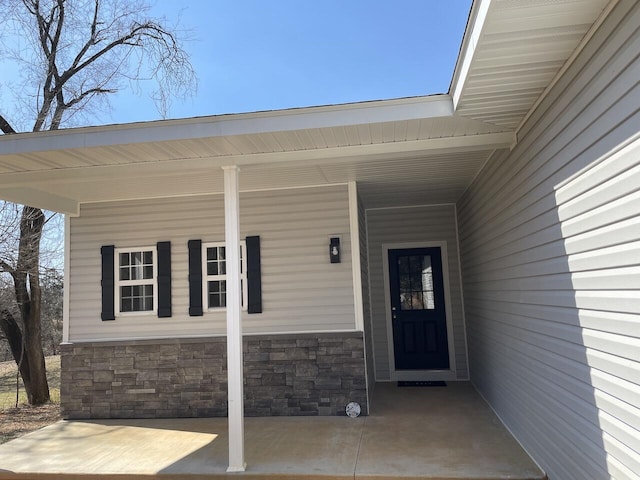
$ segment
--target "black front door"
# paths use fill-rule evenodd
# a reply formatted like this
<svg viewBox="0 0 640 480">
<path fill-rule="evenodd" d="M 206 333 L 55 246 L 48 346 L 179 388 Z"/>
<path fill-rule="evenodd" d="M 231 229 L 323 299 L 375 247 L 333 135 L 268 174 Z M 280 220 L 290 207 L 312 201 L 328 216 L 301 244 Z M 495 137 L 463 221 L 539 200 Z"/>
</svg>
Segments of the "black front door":
<svg viewBox="0 0 640 480">
<path fill-rule="evenodd" d="M 449 362 L 441 250 L 438 246 L 428 248 L 394 249 L 388 251 L 390 288 L 396 370 L 416 370 L 449 369 Z"/>
</svg>

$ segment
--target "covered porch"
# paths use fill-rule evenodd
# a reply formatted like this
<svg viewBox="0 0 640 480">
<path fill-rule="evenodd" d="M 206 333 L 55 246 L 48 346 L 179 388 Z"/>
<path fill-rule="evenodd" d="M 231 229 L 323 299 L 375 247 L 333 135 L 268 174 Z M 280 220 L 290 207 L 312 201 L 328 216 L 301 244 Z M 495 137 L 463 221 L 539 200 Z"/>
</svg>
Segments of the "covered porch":
<svg viewBox="0 0 640 480">
<path fill-rule="evenodd" d="M 182 479 L 242 477 L 266 479 L 273 478 L 362 479 L 372 478 L 443 479 L 506 479 L 533 480 L 545 477 L 468 382 L 449 382 L 446 387 L 399 387 L 394 383 L 376 383 L 370 416 L 357 418 L 339 417 L 263 417 L 245 419 L 245 431 L 247 470 L 243 473 L 227 474 L 228 458 L 227 420 L 222 418 L 78 421 L 64 421 L 4 445 L 0 446 L 0 478 L 59 479 L 75 478 Z"/>
</svg>

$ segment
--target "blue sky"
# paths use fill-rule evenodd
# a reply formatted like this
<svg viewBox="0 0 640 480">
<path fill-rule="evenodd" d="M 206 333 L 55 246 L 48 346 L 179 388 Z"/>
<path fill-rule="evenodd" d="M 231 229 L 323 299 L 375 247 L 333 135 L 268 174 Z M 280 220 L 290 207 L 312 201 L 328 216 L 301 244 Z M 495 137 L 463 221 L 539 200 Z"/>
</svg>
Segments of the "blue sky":
<svg viewBox="0 0 640 480">
<path fill-rule="evenodd" d="M 158 0 L 153 12 L 173 19 L 180 12 L 182 26 L 191 29 L 195 40 L 187 45 L 199 80 L 198 92 L 193 100 L 174 104 L 169 115 L 174 118 L 332 104 L 442 93 L 448 90 L 472 0 L 187 0 L 178 1 Z M 114 109 L 111 117 L 102 119 L 107 123 L 158 119 L 158 114 L 150 100 L 120 93 L 112 102 Z"/>
</svg>

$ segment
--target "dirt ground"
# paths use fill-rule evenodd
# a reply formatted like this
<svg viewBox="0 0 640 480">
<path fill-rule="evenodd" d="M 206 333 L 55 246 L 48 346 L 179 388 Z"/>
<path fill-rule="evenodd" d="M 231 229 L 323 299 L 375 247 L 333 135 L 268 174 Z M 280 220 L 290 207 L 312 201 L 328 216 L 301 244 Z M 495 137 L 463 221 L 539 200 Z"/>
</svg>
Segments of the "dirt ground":
<svg viewBox="0 0 640 480">
<path fill-rule="evenodd" d="M 18 402 L 18 408 L 15 408 L 16 382 L 16 366 L 14 362 L 0 362 L 0 443 L 4 443 L 18 437 L 56 422 L 61 419 L 60 414 L 59 396 L 60 362 L 59 357 L 46 357 L 47 371 L 50 391 L 53 402 L 42 406 L 34 407 L 27 405 L 23 387 L 20 381 L 20 394 Z"/>
<path fill-rule="evenodd" d="M 22 405 L 17 408 L 0 410 L 0 443 L 4 443 L 18 437 L 56 422 L 61 419 L 60 414 L 60 404 L 50 403 L 45 405 L 36 407 L 32 407 L 28 405 Z"/>
</svg>

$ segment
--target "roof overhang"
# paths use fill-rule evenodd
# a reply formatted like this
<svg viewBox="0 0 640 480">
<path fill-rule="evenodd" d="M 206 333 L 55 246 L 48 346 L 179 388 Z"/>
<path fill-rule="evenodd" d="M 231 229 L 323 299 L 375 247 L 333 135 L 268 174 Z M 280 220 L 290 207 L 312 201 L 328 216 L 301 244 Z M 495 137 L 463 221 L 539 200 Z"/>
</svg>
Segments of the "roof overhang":
<svg viewBox="0 0 640 480">
<path fill-rule="evenodd" d="M 617 0 L 474 0 L 470 17 L 450 89 L 456 113 L 485 122 L 517 130 L 539 100 L 554 83 L 590 38 Z"/>
<path fill-rule="evenodd" d="M 327 185 L 357 181 L 361 198 L 368 208 L 391 206 L 456 202 L 493 152 L 514 146 L 517 129 L 597 26 L 599 16 L 605 16 L 607 0 L 529 0 L 525 3 L 511 0 L 475 0 L 452 83 L 451 94 L 263 112 L 81 128 L 0 136 L 0 198 L 76 215 L 82 203 L 222 193 L 222 165 L 240 165 L 242 191 Z"/>
<path fill-rule="evenodd" d="M 509 146 L 514 140 L 513 132 L 456 116 L 450 95 L 431 96 L 299 109 L 83 128 L 0 137 L 0 194 L 4 199 L 77 215 L 80 203 L 215 193 L 222 192 L 222 165 L 242 165 L 242 190 L 253 190 L 325 185 L 355 181 L 372 184 L 371 197 L 382 195 L 389 198 L 393 192 L 385 190 L 384 183 L 390 181 L 395 192 L 399 183 L 418 183 L 427 176 L 432 181 L 455 177 L 455 188 L 449 188 L 448 201 L 453 201 L 491 151 Z M 423 195 L 421 201 L 440 201 Z"/>
</svg>

